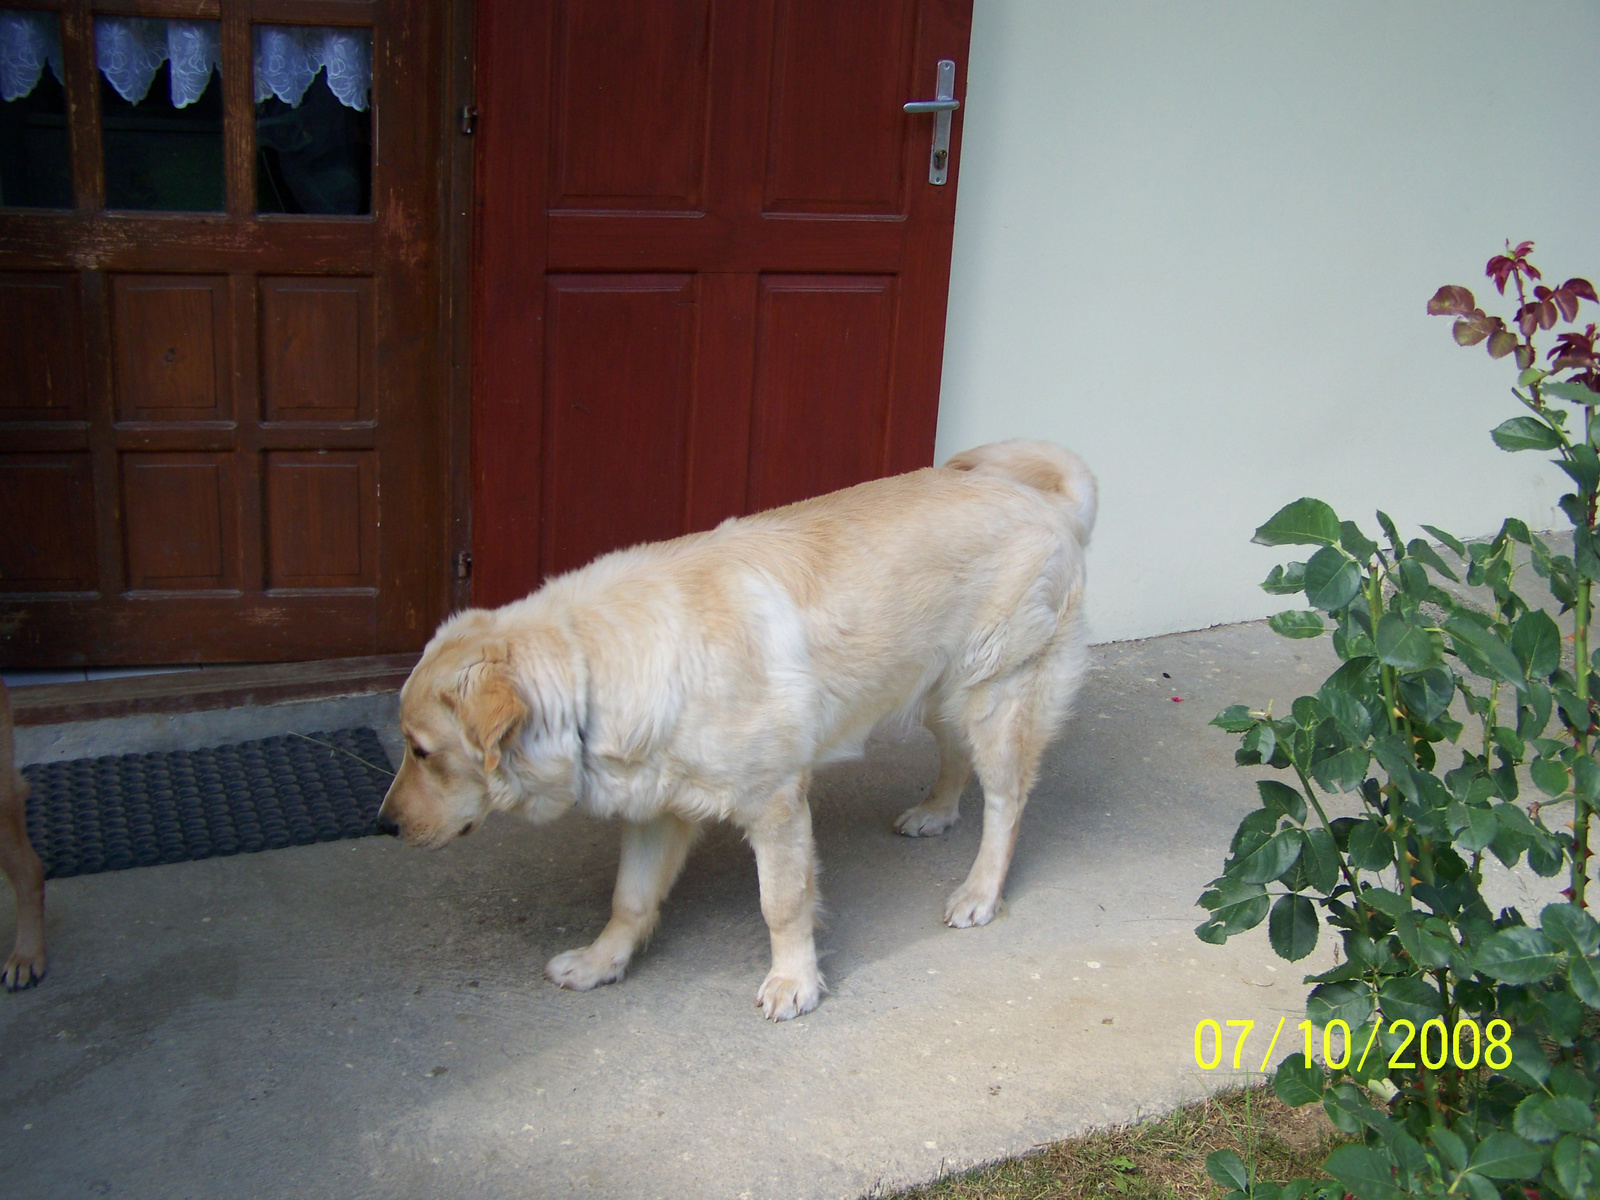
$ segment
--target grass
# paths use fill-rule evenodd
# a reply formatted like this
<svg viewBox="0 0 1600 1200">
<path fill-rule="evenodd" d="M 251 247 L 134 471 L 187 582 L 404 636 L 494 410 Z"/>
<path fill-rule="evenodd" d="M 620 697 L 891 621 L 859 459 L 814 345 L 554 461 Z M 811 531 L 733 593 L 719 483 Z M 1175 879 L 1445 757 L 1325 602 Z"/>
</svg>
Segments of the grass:
<svg viewBox="0 0 1600 1200">
<path fill-rule="evenodd" d="M 1234 1149 L 1262 1178 L 1274 1181 L 1323 1177 L 1321 1166 L 1331 1149 L 1347 1139 L 1333 1128 L 1319 1104 L 1291 1109 L 1277 1100 L 1268 1084 L 1222 1093 L 1155 1119 L 1092 1132 L 1024 1155 L 879 1198 L 883 1200 L 1076 1200 L 1080 1198 L 1125 1197 L 1129 1200 L 1169 1200 L 1221 1197 L 1224 1193 L 1204 1172 L 1205 1157 L 1215 1150 Z"/>
</svg>

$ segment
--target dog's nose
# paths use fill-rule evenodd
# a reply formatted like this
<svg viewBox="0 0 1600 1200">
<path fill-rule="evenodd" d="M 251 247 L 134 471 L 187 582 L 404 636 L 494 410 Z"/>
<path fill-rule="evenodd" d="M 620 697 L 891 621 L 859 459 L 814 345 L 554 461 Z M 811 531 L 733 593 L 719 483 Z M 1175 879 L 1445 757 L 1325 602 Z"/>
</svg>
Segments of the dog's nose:
<svg viewBox="0 0 1600 1200">
<path fill-rule="evenodd" d="M 378 833 L 387 836 L 399 836 L 400 830 L 397 823 L 380 812 L 376 825 Z"/>
</svg>

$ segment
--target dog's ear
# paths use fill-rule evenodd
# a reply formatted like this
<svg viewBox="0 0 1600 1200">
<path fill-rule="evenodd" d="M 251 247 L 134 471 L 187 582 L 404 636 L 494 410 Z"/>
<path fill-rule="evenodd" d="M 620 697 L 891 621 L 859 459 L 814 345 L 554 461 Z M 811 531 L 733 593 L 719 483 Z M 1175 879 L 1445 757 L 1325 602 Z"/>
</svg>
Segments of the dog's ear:
<svg viewBox="0 0 1600 1200">
<path fill-rule="evenodd" d="M 502 742 L 529 719 L 529 709 L 514 685 L 507 656 L 490 651 L 485 659 L 469 667 L 462 673 L 457 691 L 446 695 L 446 701 L 454 710 L 468 743 L 483 754 L 486 773 L 494 771 L 500 763 Z"/>
</svg>

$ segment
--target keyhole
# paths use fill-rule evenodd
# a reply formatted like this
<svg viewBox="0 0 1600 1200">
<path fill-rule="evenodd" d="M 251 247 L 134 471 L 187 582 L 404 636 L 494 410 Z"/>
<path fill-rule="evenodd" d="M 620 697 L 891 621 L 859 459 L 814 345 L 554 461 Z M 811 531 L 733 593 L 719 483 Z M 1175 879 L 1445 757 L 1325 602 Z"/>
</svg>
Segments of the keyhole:
<svg viewBox="0 0 1600 1200">
<path fill-rule="evenodd" d="M 935 169 L 940 170 L 945 170 L 948 157 L 948 150 L 941 149 L 934 152 L 933 160 Z"/>
</svg>

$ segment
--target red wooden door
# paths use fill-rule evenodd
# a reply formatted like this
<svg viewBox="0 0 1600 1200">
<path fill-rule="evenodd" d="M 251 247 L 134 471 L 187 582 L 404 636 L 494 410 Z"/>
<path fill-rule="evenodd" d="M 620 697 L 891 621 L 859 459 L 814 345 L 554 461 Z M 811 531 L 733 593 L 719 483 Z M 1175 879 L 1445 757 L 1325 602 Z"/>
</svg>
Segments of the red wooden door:
<svg viewBox="0 0 1600 1200">
<path fill-rule="evenodd" d="M 479 7 L 479 143 L 474 410 L 474 597 L 479 604 L 500 604 L 612 548 L 710 527 L 723 519 L 931 463 L 939 388 L 961 121 L 956 113 L 948 183 L 928 182 L 933 116 L 904 114 L 905 101 L 933 98 L 938 60 L 957 63 L 957 97 L 963 93 L 972 0 L 482 0 Z"/>
</svg>

